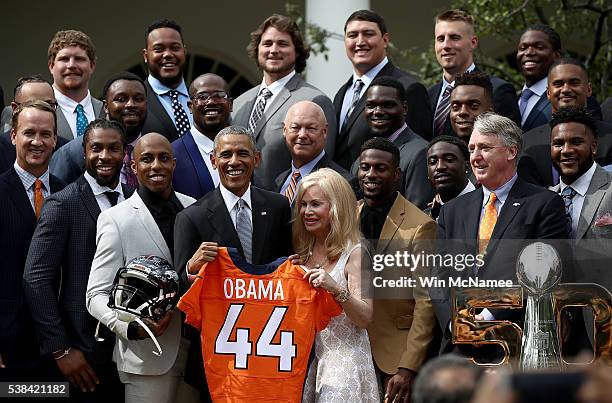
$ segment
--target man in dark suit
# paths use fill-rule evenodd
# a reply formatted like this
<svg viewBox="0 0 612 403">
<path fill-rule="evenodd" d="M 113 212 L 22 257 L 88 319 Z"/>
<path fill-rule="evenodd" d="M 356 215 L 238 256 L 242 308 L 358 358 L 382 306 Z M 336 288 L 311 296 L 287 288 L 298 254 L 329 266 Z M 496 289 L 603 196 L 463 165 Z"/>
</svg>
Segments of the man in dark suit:
<svg viewBox="0 0 612 403">
<path fill-rule="evenodd" d="M 426 154 L 427 142 L 417 134 L 412 131 L 405 122 L 405 118 L 408 108 L 403 87 L 399 81 L 391 77 L 382 76 L 374 79 L 366 92 L 364 113 L 370 135 L 385 138 L 394 143 L 400 149 L 400 157 L 399 166 L 402 174 L 399 191 L 406 199 L 421 209 L 425 209 L 428 202 L 434 197 L 434 192 L 427 178 Z M 351 174 L 356 176 L 359 169 L 359 159 L 352 164 Z"/>
<path fill-rule="evenodd" d="M 518 251 L 510 244 L 499 245 L 500 240 L 567 239 L 567 228 L 563 201 L 559 196 L 548 190 L 528 183 L 519 178 L 516 173 L 516 162 L 521 146 L 522 131 L 516 124 L 507 118 L 491 113 L 486 113 L 477 117 L 469 144 L 470 162 L 477 180 L 482 186 L 471 192 L 451 200 L 442 207 L 438 220 L 438 238 L 444 240 L 464 240 L 466 248 L 463 253 L 484 255 L 484 266 L 473 268 L 480 279 L 511 280 L 516 283 L 515 261 Z M 447 331 L 451 317 L 450 290 L 443 289 L 444 294 L 432 297 L 438 321 L 446 336 L 442 345 L 444 351 L 450 346 L 450 335 Z M 490 320 L 494 318 L 501 319 L 504 314 L 497 311 L 494 315 L 484 309 L 479 319 Z M 452 268 L 441 271 L 448 276 L 456 277 L 464 274 Z M 515 314 L 511 319 L 520 320 Z"/>
<path fill-rule="evenodd" d="M 183 288 L 187 287 L 205 262 L 213 260 L 217 253 L 217 246 L 237 248 L 248 261 L 254 264 L 262 264 L 267 263 L 281 256 L 287 256 L 292 252 L 290 223 L 291 213 L 288 201 L 285 197 L 275 192 L 270 192 L 250 185 L 252 174 L 260 159 L 260 155 L 255 146 L 255 141 L 248 129 L 238 126 L 229 126 L 219 132 L 215 139 L 213 165 L 219 172 L 220 186 L 177 215 L 175 225 L 175 250 L 174 263 L 181 276 Z M 186 370 L 186 381 L 191 384 L 200 388 L 204 401 L 208 393 L 204 377 L 202 359 L 198 335 L 192 342 Z M 251 227 L 250 236 L 238 237 L 238 212 L 246 215 Z"/>
<path fill-rule="evenodd" d="M 89 87 L 89 81 L 95 70 L 96 62 L 95 47 L 89 36 L 80 31 L 73 30 L 57 31 L 50 44 L 48 50 L 48 67 L 53 79 L 53 88 L 57 102 L 57 108 L 58 136 L 62 137 L 69 141 L 83 135 L 87 123 L 93 120 L 104 116 L 104 112 L 100 101 L 90 95 Z"/>
<path fill-rule="evenodd" d="M 330 99 L 318 89 L 305 81 L 299 76 L 305 69 L 310 52 L 296 23 L 288 17 L 275 14 L 266 19 L 251 35 L 251 40 L 247 48 L 248 56 L 255 61 L 263 76 L 261 84 L 242 94 L 235 100 L 232 116 L 233 124 L 247 127 L 254 135 L 257 147 L 261 154 L 261 162 L 255 173 L 262 186 L 270 190 L 274 190 L 274 181 L 279 174 L 290 167 L 291 157 L 286 147 L 282 133 L 284 120 L 288 110 L 293 104 L 305 100 L 315 102 L 324 110 L 329 127 L 326 148 L 328 155 L 333 156 L 337 129 L 333 106 Z"/>
<path fill-rule="evenodd" d="M 122 186 L 119 180 L 125 144 L 125 129 L 117 122 L 99 118 L 89 124 L 83 136 L 86 172 L 63 190 L 47 198 L 31 243 L 24 271 L 24 290 L 37 330 L 41 355 L 46 356 L 52 355 L 60 372 L 76 389 L 70 391 L 71 397 L 77 396 L 88 401 L 107 401 L 111 399 L 122 399 L 123 393 L 117 374 L 115 365 L 111 360 L 114 339 L 110 337 L 103 344 L 95 342 L 96 322 L 87 311 L 84 298 L 91 265 L 96 248 L 96 223 L 99 213 L 128 198 L 133 190 Z"/>
<path fill-rule="evenodd" d="M 350 15 L 344 26 L 346 53 L 353 66 L 353 74 L 345 84 L 339 89 L 334 98 L 334 104 L 339 128 L 334 157 L 334 161 L 344 168 L 349 169 L 355 160 L 359 157 L 361 146 L 370 136 L 368 126 L 364 117 L 365 98 L 364 94 L 375 78 L 383 76 L 390 76 L 396 78 L 402 85 L 406 94 L 407 106 L 406 122 L 412 131 L 426 139 L 432 138 L 431 123 L 432 112 L 427 100 L 427 93 L 425 87 L 413 76 L 394 66 L 387 58 L 386 51 L 389 41 L 389 36 L 384 19 L 373 11 L 367 10 L 359 10 Z"/>
<path fill-rule="evenodd" d="M 189 87 L 190 100 L 188 104 L 193 116 L 193 124 L 189 133 L 174 141 L 172 145 L 176 162 L 175 172 L 173 178 L 173 186 L 175 190 L 192 197 L 197 200 L 216 187 L 219 183 L 219 174 L 213 167 L 210 158 L 213 152 L 213 142 L 217 132 L 230 125 L 230 114 L 232 110 L 232 99 L 229 94 L 229 87 L 223 78 L 215 74 L 207 73 L 196 78 Z"/>
<path fill-rule="evenodd" d="M 343 176 L 347 181 L 352 182 L 353 178 L 347 171 L 332 161 L 326 153 L 324 149 L 327 135 L 328 127 L 323 110 L 315 103 L 308 101 L 301 101 L 290 108 L 285 119 L 283 131 L 287 148 L 291 155 L 291 168 L 280 174 L 275 181 L 275 190 L 288 198 L 289 202 L 293 204 L 297 192 L 297 188 L 303 177 L 323 167 L 331 168 Z"/>
<path fill-rule="evenodd" d="M 15 151 L 15 147 L 11 143 L 10 138 L 5 136 L 0 135 L 0 174 L 10 169 L 15 161 L 16 156 Z"/>
<path fill-rule="evenodd" d="M 436 17 L 435 32 L 435 51 L 437 60 L 443 70 L 443 76 L 441 81 L 428 89 L 431 105 L 434 112 L 433 123 L 434 136 L 443 134 L 452 135 L 452 130 L 448 116 L 450 93 L 454 85 L 455 75 L 479 69 L 474 65 L 473 52 L 479 43 L 474 31 L 474 18 L 463 10 L 448 10 L 441 13 Z M 511 84 L 495 76 L 491 76 L 490 80 L 493 87 L 493 103 L 495 112 L 509 118 L 519 125 L 520 117 L 515 89 Z"/>
<path fill-rule="evenodd" d="M 551 106 L 546 94 L 548 72 L 553 63 L 561 57 L 562 47 L 559 34 L 548 25 L 538 24 L 529 25 L 523 32 L 520 38 L 516 57 L 518 66 L 525 79 L 519 101 L 519 108 L 521 115 L 521 126 L 524 133 L 534 128 L 548 123 L 551 115 Z"/>
<path fill-rule="evenodd" d="M 42 205 L 44 198 L 64 187 L 64 183 L 49 173 L 48 163 L 57 139 L 55 109 L 41 101 L 28 101 L 18 106 L 13 116 L 11 138 L 16 150 L 16 160 L 12 168 L 0 175 L 0 226 L 0 251 L 4 257 L 3 265 L 0 276 L 0 293 L 3 299 L 0 309 L 0 380 L 5 381 L 43 380 L 48 377 L 53 364 L 48 357 L 40 357 L 35 329 L 23 295 L 22 280 L 24 267 L 30 243 Z"/>
<path fill-rule="evenodd" d="M 124 125 L 126 134 L 126 146 L 120 178 L 120 182 L 134 188 L 138 186 L 136 178 L 130 166 L 133 155 L 134 146 L 143 132 L 143 127 L 147 114 L 147 94 L 145 84 L 141 78 L 132 73 L 122 72 L 110 78 L 103 87 L 104 109 L 108 118 Z M 85 162 L 83 158 L 83 138 L 79 137 L 71 141 L 55 153 L 51 160 L 50 167 L 52 173 L 67 183 L 71 183 L 81 176 L 85 170 Z"/>
<path fill-rule="evenodd" d="M 144 62 L 148 65 L 149 75 L 145 81 L 147 93 L 148 108 L 147 119 L 143 129 L 144 133 L 156 132 L 162 134 L 171 142 L 188 132 L 192 122 L 192 117 L 187 104 L 189 97 L 187 86 L 183 78 L 186 56 L 186 52 L 182 34 L 182 29 L 175 21 L 164 19 L 153 22 L 147 27 L 145 47 L 143 51 Z"/>
<path fill-rule="evenodd" d="M 587 98 L 591 95 L 592 91 L 587 72 L 583 65 L 577 60 L 569 58 L 561 58 L 553 64 L 548 74 L 547 96 L 551 104 L 553 113 L 558 111 L 560 107 L 570 106 L 587 107 Z M 524 151 L 519 160 L 518 171 L 520 177 L 529 182 L 545 187 L 556 185 L 559 181 L 559 173 L 553 166 L 550 153 L 551 137 L 551 129 L 548 122 L 527 132 L 523 135 Z M 602 166 L 612 164 L 612 124 L 600 120 L 596 120 L 598 135 L 598 143 L 595 158 L 596 162 Z"/>
</svg>

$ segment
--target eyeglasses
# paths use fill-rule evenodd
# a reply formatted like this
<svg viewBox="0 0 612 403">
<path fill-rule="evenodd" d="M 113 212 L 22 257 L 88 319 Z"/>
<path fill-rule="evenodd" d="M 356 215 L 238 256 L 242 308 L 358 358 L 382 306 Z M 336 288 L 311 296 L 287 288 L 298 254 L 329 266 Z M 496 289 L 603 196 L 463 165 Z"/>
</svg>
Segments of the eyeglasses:
<svg viewBox="0 0 612 403">
<path fill-rule="evenodd" d="M 227 93 L 224 91 L 218 91 L 210 93 L 206 92 L 202 92 L 190 97 L 192 100 L 198 103 L 203 103 L 210 99 L 214 101 L 219 101 L 226 100 L 229 98 Z"/>
</svg>

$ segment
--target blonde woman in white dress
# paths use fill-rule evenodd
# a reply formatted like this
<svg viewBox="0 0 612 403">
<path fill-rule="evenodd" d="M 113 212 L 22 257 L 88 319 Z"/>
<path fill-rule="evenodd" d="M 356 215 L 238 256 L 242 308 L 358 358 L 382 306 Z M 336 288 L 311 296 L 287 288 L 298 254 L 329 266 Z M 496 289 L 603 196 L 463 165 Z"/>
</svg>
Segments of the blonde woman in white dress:
<svg viewBox="0 0 612 403">
<path fill-rule="evenodd" d="M 362 280 L 361 263 L 362 253 L 367 253 L 360 243 L 361 235 L 359 231 L 355 196 L 348 182 L 332 169 L 323 168 L 303 178 L 300 184 L 296 198 L 293 228 L 293 239 L 295 250 L 310 271 L 305 276 L 314 287 L 319 287 L 331 293 L 341 305 L 345 312 L 332 320 L 326 329 L 317 334 L 315 342 L 315 359 L 310 365 L 303 395 L 303 403 L 342 402 L 381 402 L 366 328 L 372 320 L 372 300 L 362 296 Z"/>
</svg>

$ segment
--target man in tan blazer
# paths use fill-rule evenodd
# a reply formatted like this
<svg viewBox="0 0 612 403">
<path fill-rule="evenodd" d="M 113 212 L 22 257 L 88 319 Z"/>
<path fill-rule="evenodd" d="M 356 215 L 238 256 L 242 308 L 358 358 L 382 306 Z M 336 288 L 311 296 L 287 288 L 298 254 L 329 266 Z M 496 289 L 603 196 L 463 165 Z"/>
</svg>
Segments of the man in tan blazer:
<svg viewBox="0 0 612 403">
<path fill-rule="evenodd" d="M 386 401 L 409 402 L 411 385 L 426 356 L 428 345 L 433 335 L 435 320 L 431 304 L 426 290 L 420 286 L 419 278 L 427 275 L 421 266 L 414 270 L 386 267 L 381 269 L 374 267 L 374 308 L 373 321 L 368 330 L 372 351 L 378 375 L 382 378 Z M 397 191 L 397 185 L 401 176 L 398 147 L 387 139 L 376 137 L 365 142 L 361 149 L 358 177 L 364 198 L 359 204 L 360 226 L 364 236 L 374 244 L 374 264 L 381 255 L 395 255 L 396 251 L 407 252 L 416 255 L 424 251 L 430 250 L 436 234 L 436 223 Z M 404 275 L 414 280 L 413 284 L 398 288 L 383 287 L 382 279 L 397 279 Z"/>
</svg>

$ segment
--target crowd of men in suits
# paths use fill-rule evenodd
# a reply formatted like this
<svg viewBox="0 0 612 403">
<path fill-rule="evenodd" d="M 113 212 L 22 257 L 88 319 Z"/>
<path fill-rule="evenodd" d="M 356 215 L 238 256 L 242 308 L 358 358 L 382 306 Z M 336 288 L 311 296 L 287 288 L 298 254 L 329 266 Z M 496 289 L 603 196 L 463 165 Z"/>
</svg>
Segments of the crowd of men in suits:
<svg viewBox="0 0 612 403">
<path fill-rule="evenodd" d="M 403 241 L 404 248 L 418 254 L 428 238 L 472 240 L 475 249 L 492 254 L 481 271 L 483 278 L 516 279 L 513 269 L 495 259 L 496 239 L 583 239 L 605 237 L 612 222 L 612 176 L 603 167 L 612 163 L 612 126 L 593 97 L 587 71 L 579 61 L 564 57 L 560 36 L 550 27 L 539 24 L 526 27 L 517 43 L 517 61 L 525 82 L 519 92 L 509 83 L 478 68 L 473 57 L 478 43 L 473 17 L 461 10 L 449 10 L 437 15 L 434 28 L 435 52 L 443 73 L 440 81 L 427 90 L 416 78 L 393 65 L 386 55 L 390 36 L 382 16 L 366 9 L 350 14 L 344 27 L 345 49 L 354 70 L 332 100 L 302 77 L 310 51 L 294 21 L 282 15 L 271 15 L 252 33 L 247 52 L 262 72 L 262 82 L 234 99 L 225 78 L 209 72 L 185 83 L 185 43 L 180 25 L 164 19 L 147 26 L 143 55 L 149 73 L 145 80 L 126 71 L 109 78 L 98 101 L 87 87 L 96 65 L 95 47 L 85 32 L 59 31 L 47 49 L 52 85 L 37 75 L 18 80 L 12 102 L 3 112 L 0 141 L 0 249 L 6 258 L 0 276 L 0 380 L 69 380 L 73 401 L 208 401 L 199 343 L 177 313 L 147 323 L 163 347 L 164 354 L 156 357 L 153 341 L 137 322 L 119 322 L 106 305 L 116 270 L 135 256 L 153 254 L 174 263 L 184 290 L 199 267 L 216 256 L 218 246 L 236 247 L 250 263 L 261 264 L 291 253 L 291 211 L 300 180 L 323 166 L 339 172 L 351 185 L 359 200 L 360 231 L 384 254 L 393 241 Z M 450 331 L 451 311 L 448 290 L 429 298 L 425 289 L 398 300 L 376 300 L 369 332 L 375 364 L 388 400 L 409 401 L 411 384 L 425 360 L 433 354 L 457 350 Z M 507 318 L 520 322 L 517 316 L 486 310 L 478 314 L 481 320 Z M 250 230 L 246 240 L 239 225 L 245 204 Z"/>
</svg>

